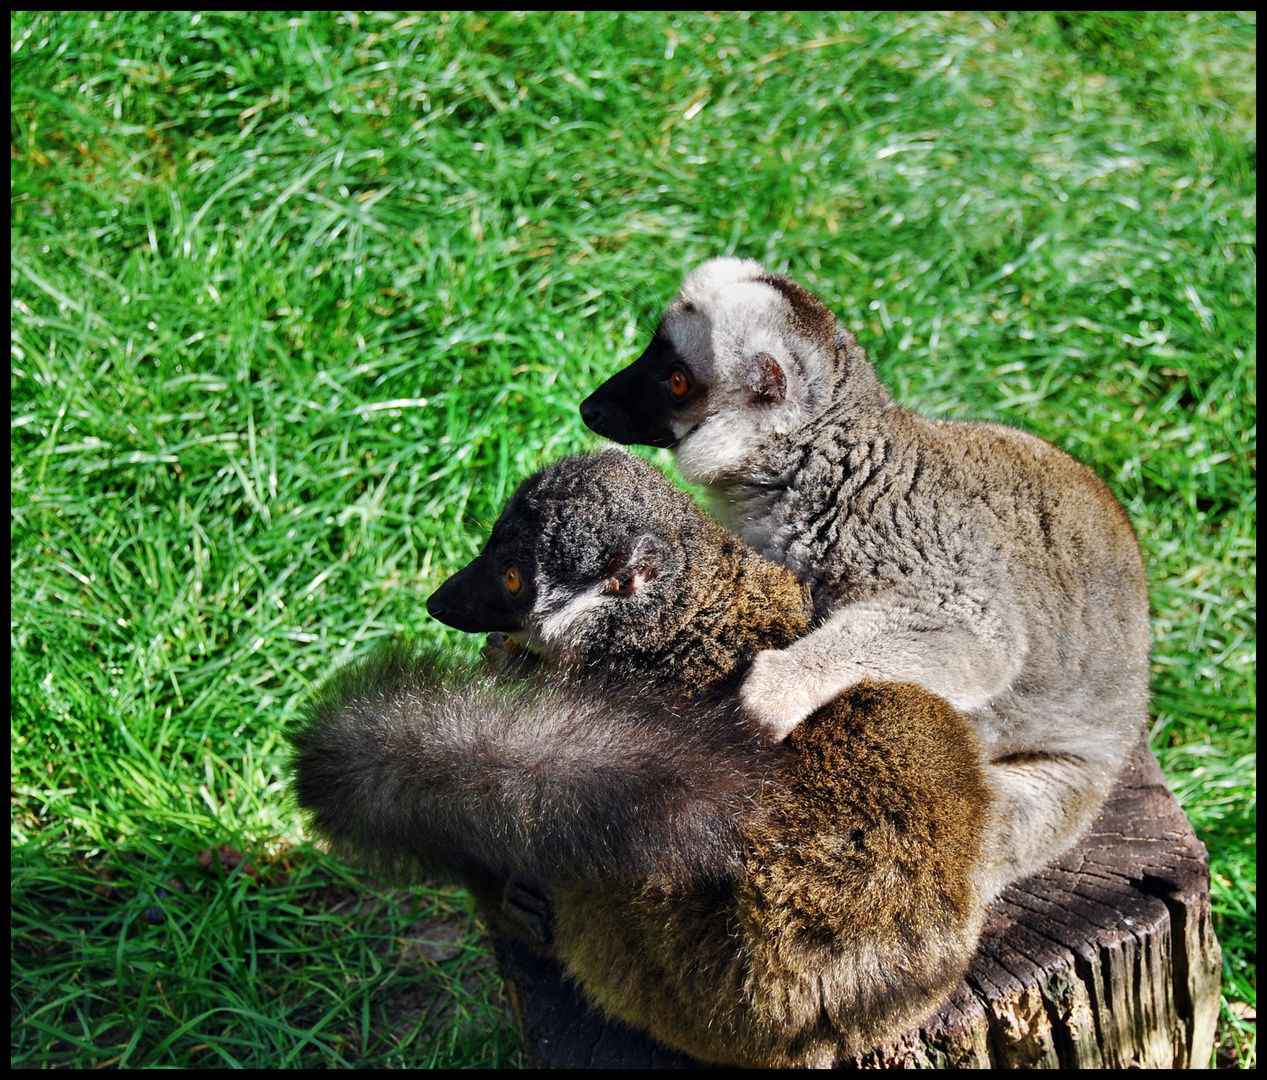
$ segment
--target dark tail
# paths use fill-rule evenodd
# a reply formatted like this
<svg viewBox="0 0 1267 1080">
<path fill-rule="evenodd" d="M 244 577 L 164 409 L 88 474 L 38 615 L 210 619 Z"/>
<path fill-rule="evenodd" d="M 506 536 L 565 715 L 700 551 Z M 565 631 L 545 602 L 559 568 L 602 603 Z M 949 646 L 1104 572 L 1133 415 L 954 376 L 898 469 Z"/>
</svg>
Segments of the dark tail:
<svg viewBox="0 0 1267 1080">
<path fill-rule="evenodd" d="M 410 866 L 459 881 L 514 877 L 550 881 L 602 874 L 668 876 L 678 881 L 739 871 L 738 819 L 781 753 L 760 741 L 725 706 L 673 706 L 636 688 L 598 690 L 574 680 L 536 680 L 514 684 L 447 670 L 436 656 L 396 645 L 338 672 L 318 690 L 308 704 L 306 721 L 294 738 L 294 791 L 318 833 L 355 861 L 398 872 Z"/>
</svg>

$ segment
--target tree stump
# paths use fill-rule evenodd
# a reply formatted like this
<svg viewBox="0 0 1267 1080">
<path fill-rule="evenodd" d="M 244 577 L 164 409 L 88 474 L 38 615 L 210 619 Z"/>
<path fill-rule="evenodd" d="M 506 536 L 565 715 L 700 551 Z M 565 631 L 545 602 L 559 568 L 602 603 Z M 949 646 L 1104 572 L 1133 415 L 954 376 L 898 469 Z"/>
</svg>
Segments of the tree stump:
<svg viewBox="0 0 1267 1080">
<path fill-rule="evenodd" d="M 838 1059 L 836 1067 L 1043 1068 L 1207 1067 L 1211 1059 L 1220 992 L 1221 956 L 1210 918 L 1208 855 L 1166 787 L 1154 754 L 1142 743 L 1089 834 L 1050 868 L 1008 888 L 993 906 L 976 956 L 963 982 L 928 1022 L 860 1056 Z M 707 1068 L 592 1010 L 554 962 L 542 960 L 508 937 L 496 936 L 494 942 L 512 1006 L 533 1066 L 564 1068 Z"/>
</svg>

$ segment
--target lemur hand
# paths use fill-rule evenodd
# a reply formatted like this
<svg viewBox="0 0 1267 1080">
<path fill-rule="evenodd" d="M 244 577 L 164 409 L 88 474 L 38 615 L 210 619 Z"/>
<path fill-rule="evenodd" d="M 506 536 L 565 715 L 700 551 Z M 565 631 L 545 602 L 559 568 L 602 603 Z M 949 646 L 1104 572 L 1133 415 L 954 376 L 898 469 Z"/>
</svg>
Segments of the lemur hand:
<svg viewBox="0 0 1267 1080">
<path fill-rule="evenodd" d="M 781 741 L 809 715 L 836 696 L 836 688 L 827 693 L 810 672 L 787 650 L 767 650 L 758 653 L 740 691 L 740 700 L 744 712 L 764 729 L 776 742 Z"/>
</svg>

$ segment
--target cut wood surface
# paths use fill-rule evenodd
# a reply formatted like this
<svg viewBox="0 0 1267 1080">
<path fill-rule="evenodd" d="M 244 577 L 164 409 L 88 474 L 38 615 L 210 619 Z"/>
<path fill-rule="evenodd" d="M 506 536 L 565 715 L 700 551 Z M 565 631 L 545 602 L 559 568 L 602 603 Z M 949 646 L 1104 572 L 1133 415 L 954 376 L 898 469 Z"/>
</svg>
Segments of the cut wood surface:
<svg viewBox="0 0 1267 1080">
<path fill-rule="evenodd" d="M 837 1061 L 839 1067 L 1046 1068 L 1206 1067 L 1211 1060 L 1220 990 L 1221 953 L 1210 923 L 1208 856 L 1167 788 L 1152 751 L 1141 745 L 1089 835 L 1051 867 L 1010 887 L 994 905 L 969 973 L 942 1008 L 924 1024 L 862 1055 Z M 494 943 L 531 1064 L 545 1068 L 698 1068 L 701 1063 L 657 1045 L 645 1035 L 594 1011 L 553 962 L 542 960 L 508 937 L 495 936 Z"/>
</svg>

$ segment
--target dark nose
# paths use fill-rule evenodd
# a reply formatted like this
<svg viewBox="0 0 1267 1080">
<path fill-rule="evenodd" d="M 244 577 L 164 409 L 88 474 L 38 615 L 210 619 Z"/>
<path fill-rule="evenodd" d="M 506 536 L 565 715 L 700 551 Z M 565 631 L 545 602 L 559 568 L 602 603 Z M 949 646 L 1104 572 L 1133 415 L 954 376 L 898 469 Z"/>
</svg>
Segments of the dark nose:
<svg viewBox="0 0 1267 1080">
<path fill-rule="evenodd" d="M 675 445 L 676 439 L 671 426 L 671 409 L 666 407 L 664 393 L 658 393 L 653 371 L 662 360 L 662 350 L 654 343 L 640 359 L 611 377 L 582 402 L 580 411 L 584 423 L 598 435 L 624 445 L 639 444 L 667 448 Z"/>
<path fill-rule="evenodd" d="M 431 616 L 441 622 L 451 625 L 452 613 L 452 606 L 449 602 L 452 598 L 452 590 L 445 588 L 453 581 L 450 579 L 428 597 L 426 604 L 426 609 Z"/>
<path fill-rule="evenodd" d="M 604 415 L 604 410 L 601 404 L 596 400 L 597 392 L 584 399 L 581 405 L 580 410 L 582 419 L 586 426 L 595 431 L 600 433 Z"/>
<path fill-rule="evenodd" d="M 523 615 L 508 597 L 500 574 L 492 573 L 487 555 L 481 554 L 466 567 L 448 579 L 428 599 L 426 605 L 428 612 L 439 621 L 464 632 L 487 633 L 510 633 L 523 629 Z"/>
</svg>

